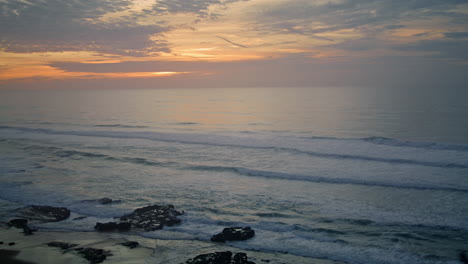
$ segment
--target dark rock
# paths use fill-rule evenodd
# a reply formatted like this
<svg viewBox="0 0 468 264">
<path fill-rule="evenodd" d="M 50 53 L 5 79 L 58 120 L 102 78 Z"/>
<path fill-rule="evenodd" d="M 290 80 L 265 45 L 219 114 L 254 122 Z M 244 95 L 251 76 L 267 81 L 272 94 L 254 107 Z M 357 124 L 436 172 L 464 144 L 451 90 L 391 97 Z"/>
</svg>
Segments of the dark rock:
<svg viewBox="0 0 468 264">
<path fill-rule="evenodd" d="M 102 199 L 98 199 L 97 202 L 101 204 L 109 204 L 113 202 L 113 200 L 109 198 L 100 198 Z"/>
<path fill-rule="evenodd" d="M 12 227 L 21 228 L 23 229 L 23 233 L 26 235 L 32 235 L 33 233 L 33 232 L 37 231 L 37 229 L 33 229 L 31 228 L 27 225 L 28 221 L 27 219 L 14 219 L 9 221 L 8 226 Z"/>
<path fill-rule="evenodd" d="M 82 217 L 77 217 L 73 219 L 74 221 L 77 220 L 81 220 L 87 218 L 87 216 L 80 216 Z"/>
<path fill-rule="evenodd" d="M 217 242 L 221 242 L 237 240 L 246 240 L 254 236 L 255 234 L 254 230 L 249 227 L 231 227 L 229 228 L 224 228 L 222 232 L 212 236 L 211 241 Z"/>
<path fill-rule="evenodd" d="M 233 257 L 231 263 L 232 264 L 255 264 L 254 262 L 248 261 L 248 258 L 246 254 L 244 253 L 236 253 Z"/>
<path fill-rule="evenodd" d="M 262 263 L 263 262 L 269 263 L 271 261 L 266 259 L 261 259 Z"/>
<path fill-rule="evenodd" d="M 63 250 L 66 250 L 73 247 L 77 246 L 77 244 L 72 244 L 61 242 L 51 242 L 47 244 L 50 247 L 57 247 Z"/>
<path fill-rule="evenodd" d="M 460 262 L 464 264 L 468 264 L 468 261 L 467 252 L 463 251 L 459 253 L 459 258 Z"/>
<path fill-rule="evenodd" d="M 105 197 L 103 198 L 92 200 L 82 200 L 82 202 L 89 203 L 97 203 L 105 205 L 108 204 L 120 202 L 122 200 L 114 200 L 110 198 Z"/>
<path fill-rule="evenodd" d="M 96 263 L 100 263 L 102 262 L 106 259 L 106 255 L 104 251 L 105 250 L 100 249 L 90 248 L 78 248 L 74 250 L 76 251 L 92 264 Z"/>
<path fill-rule="evenodd" d="M 105 223 L 101 223 L 97 222 L 94 228 L 98 231 L 101 232 L 110 232 L 118 230 L 118 231 L 122 232 L 129 231 L 131 228 L 131 224 L 126 222 L 122 223 L 111 222 Z"/>
<path fill-rule="evenodd" d="M 107 232 L 114 231 L 118 229 L 118 224 L 115 222 L 102 223 L 98 222 L 98 224 L 97 222 L 94 228 L 98 231 L 101 232 Z"/>
<path fill-rule="evenodd" d="M 122 223 L 129 223 L 132 228 L 141 229 L 145 231 L 152 231 L 160 229 L 165 225 L 170 226 L 181 223 L 181 220 L 176 217 L 181 215 L 184 213 L 175 210 L 173 205 L 166 205 L 162 206 L 158 205 L 154 205 L 136 209 L 133 213 L 123 216 L 120 219 Z"/>
<path fill-rule="evenodd" d="M 16 244 L 15 242 L 11 242 L 7 244 L 10 246 L 12 246 Z"/>
<path fill-rule="evenodd" d="M 118 226 L 118 231 L 122 232 L 129 231 L 131 228 L 131 224 L 126 222 L 122 222 L 124 223 L 119 223 Z"/>
<path fill-rule="evenodd" d="M 120 244 L 127 247 L 128 247 L 132 249 L 140 245 L 139 244 L 139 243 L 135 241 L 128 241 Z"/>
<path fill-rule="evenodd" d="M 33 229 L 27 226 L 26 226 L 24 227 L 23 228 L 23 233 L 26 235 L 32 235 L 34 234 L 32 233 L 37 231 L 37 229 Z"/>
<path fill-rule="evenodd" d="M 66 219 L 70 216 L 70 212 L 67 208 L 61 207 L 43 206 L 39 206 L 33 205 L 20 209 L 20 214 L 24 217 L 30 219 L 38 220 L 46 222 L 50 222 L 61 221 Z"/>
<path fill-rule="evenodd" d="M 28 220 L 26 219 L 13 219 L 8 222 L 8 226 L 12 227 L 21 228 L 27 227 Z"/>
<path fill-rule="evenodd" d="M 4 244 L 4 242 L 2 241 L 0 241 L 0 245 Z"/>
<path fill-rule="evenodd" d="M 185 264 L 230 264 L 231 260 L 232 252 L 228 251 L 224 251 L 226 252 L 217 252 L 199 255 L 192 259 L 187 260 Z"/>
</svg>

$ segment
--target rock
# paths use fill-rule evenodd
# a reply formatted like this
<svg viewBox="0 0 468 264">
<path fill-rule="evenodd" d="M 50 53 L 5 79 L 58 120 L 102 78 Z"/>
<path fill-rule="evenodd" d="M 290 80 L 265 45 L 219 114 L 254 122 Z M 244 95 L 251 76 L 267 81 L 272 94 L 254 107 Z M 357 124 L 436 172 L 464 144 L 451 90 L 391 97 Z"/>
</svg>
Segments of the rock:
<svg viewBox="0 0 468 264">
<path fill-rule="evenodd" d="M 217 252 L 199 255 L 192 259 L 187 260 L 185 264 L 230 264 L 231 260 L 232 252 L 228 251 L 224 251 L 226 252 Z"/>
<path fill-rule="evenodd" d="M 224 228 L 222 232 L 212 236 L 211 241 L 217 242 L 221 242 L 237 240 L 246 240 L 254 236 L 255 234 L 254 230 L 249 227 L 231 227 L 229 228 Z"/>
<path fill-rule="evenodd" d="M 115 222 L 102 223 L 99 222 L 95 225 L 94 229 L 95 229 L 100 232 L 105 232 L 114 231 L 118 229 L 118 224 Z"/>
<path fill-rule="evenodd" d="M 27 219 L 12 219 L 14 220 L 10 220 L 8 224 L 11 227 L 22 228 L 25 235 L 32 235 L 33 233 L 33 232 L 37 231 L 37 229 L 33 229 L 31 228 L 27 225 L 28 221 Z"/>
<path fill-rule="evenodd" d="M 131 224 L 126 222 L 122 223 L 111 222 L 105 223 L 101 223 L 97 222 L 94 228 L 98 231 L 101 232 L 108 232 L 117 231 L 117 230 L 121 232 L 128 231 L 131 229 Z"/>
<path fill-rule="evenodd" d="M 248 258 L 246 254 L 244 253 L 236 253 L 233 257 L 231 263 L 232 264 L 255 264 L 254 262 L 248 261 Z"/>
<path fill-rule="evenodd" d="M 120 244 L 127 247 L 130 247 L 128 248 L 132 249 L 136 247 L 139 246 L 139 243 L 135 241 L 128 241 Z"/>
<path fill-rule="evenodd" d="M 23 233 L 26 235 L 32 235 L 34 234 L 32 233 L 37 231 L 37 229 L 33 229 L 27 226 L 23 228 Z"/>
<path fill-rule="evenodd" d="M 467 252 L 463 251 L 459 253 L 459 258 L 460 262 L 464 264 L 468 264 L 468 261 Z"/>
<path fill-rule="evenodd" d="M 124 223 L 119 223 L 118 226 L 118 231 L 122 232 L 129 231 L 131 228 L 131 224 L 126 222 L 122 222 Z"/>
<path fill-rule="evenodd" d="M 0 241 L 0 245 L 4 244 L 4 242 L 2 241 Z"/>
<path fill-rule="evenodd" d="M 7 244 L 10 246 L 12 246 L 16 244 L 15 242 L 11 242 Z"/>
<path fill-rule="evenodd" d="M 22 216 L 28 219 L 32 219 L 47 222 L 52 222 L 61 221 L 66 219 L 70 216 L 70 212 L 67 208 L 61 207 L 43 206 L 39 206 L 33 205 L 20 209 L 19 211 Z"/>
<path fill-rule="evenodd" d="M 74 221 L 77 220 L 81 220 L 87 218 L 87 216 L 80 216 L 82 217 L 77 217 L 73 219 Z"/>
<path fill-rule="evenodd" d="M 96 263 L 100 263 L 102 262 L 106 259 L 106 255 L 104 251 L 105 250 L 100 249 L 90 248 L 78 248 L 74 250 L 76 251 L 92 264 Z"/>
<path fill-rule="evenodd" d="M 109 198 L 101 198 L 97 200 L 98 203 L 103 204 L 109 204 L 113 202 L 113 200 Z"/>
<path fill-rule="evenodd" d="M 129 223 L 132 228 L 141 229 L 145 231 L 152 231 L 160 229 L 165 225 L 170 226 L 181 223 L 181 220 L 176 217 L 181 215 L 184 213 L 175 210 L 173 205 L 166 205 L 162 206 L 158 205 L 154 205 L 136 209 L 133 213 L 123 216 L 120 219 L 122 223 Z"/>
<path fill-rule="evenodd" d="M 47 244 L 50 247 L 57 247 L 63 250 L 66 250 L 73 247 L 77 246 L 77 244 L 72 244 L 61 242 L 51 242 Z"/>
<path fill-rule="evenodd" d="M 82 202 L 89 203 L 94 203 L 94 202 L 104 205 L 114 203 L 120 202 L 122 200 L 114 200 L 110 198 L 105 197 L 103 198 L 92 200 L 82 200 Z"/>
<path fill-rule="evenodd" d="M 21 228 L 27 227 L 28 220 L 26 219 L 13 219 L 8 222 L 8 226 L 12 227 Z"/>
<path fill-rule="evenodd" d="M 187 260 L 184 264 L 255 264 L 254 262 L 248 261 L 247 255 L 244 253 L 236 253 L 232 258 L 232 252 L 228 251 L 224 251 L 226 252 L 217 252 L 199 255 L 192 259 Z"/>
</svg>

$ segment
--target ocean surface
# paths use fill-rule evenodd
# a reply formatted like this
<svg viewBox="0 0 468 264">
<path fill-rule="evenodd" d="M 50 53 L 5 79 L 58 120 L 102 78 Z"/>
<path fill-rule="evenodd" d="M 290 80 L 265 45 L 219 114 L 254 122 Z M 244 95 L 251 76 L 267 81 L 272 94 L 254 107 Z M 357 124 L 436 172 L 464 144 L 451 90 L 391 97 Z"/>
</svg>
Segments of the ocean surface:
<svg viewBox="0 0 468 264">
<path fill-rule="evenodd" d="M 468 92 L 444 87 L 423 89 L 342 87 L 284 88 L 141 89 L 103 90 L 98 89 L 31 91 L 0 91 L 0 220 L 10 219 L 13 209 L 32 204 L 64 206 L 72 210 L 72 217 L 66 221 L 38 225 L 40 229 L 92 231 L 96 222 L 106 222 L 140 207 L 153 204 L 174 204 L 177 209 L 186 211 L 181 225 L 139 234 L 146 237 L 168 239 L 208 241 L 212 235 L 229 226 L 252 226 L 257 236 L 247 241 L 227 243 L 237 248 L 271 252 L 280 252 L 313 258 L 320 258 L 350 263 L 458 263 L 459 251 L 468 250 L 468 99 Z M 108 205 L 82 201 L 107 197 L 121 201 Z M 81 220 L 71 220 L 79 216 L 87 216 Z"/>
</svg>

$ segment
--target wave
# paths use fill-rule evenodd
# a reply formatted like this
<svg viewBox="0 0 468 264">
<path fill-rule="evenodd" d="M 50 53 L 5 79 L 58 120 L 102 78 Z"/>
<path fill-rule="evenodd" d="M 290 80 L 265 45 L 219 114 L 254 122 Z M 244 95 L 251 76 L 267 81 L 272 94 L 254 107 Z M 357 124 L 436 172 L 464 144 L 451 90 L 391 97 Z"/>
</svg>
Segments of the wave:
<svg viewBox="0 0 468 264">
<path fill-rule="evenodd" d="M 329 153 L 329 148 L 333 151 L 344 151 L 341 145 L 331 148 L 326 147 L 325 152 L 309 150 L 316 148 L 312 147 L 304 149 L 304 141 L 295 141 L 291 144 L 287 142 L 283 144 L 270 139 L 247 137 L 237 137 L 221 135 L 188 134 L 178 133 L 144 132 L 108 131 L 64 131 L 36 128 L 0 126 L 0 129 L 10 129 L 28 132 L 58 135 L 68 135 L 98 137 L 121 138 L 130 139 L 134 138 L 165 142 L 172 142 L 176 143 L 243 148 L 263 149 L 286 152 L 322 158 L 344 160 L 353 160 L 408 165 L 415 165 L 442 168 L 449 168 L 468 169 L 468 164 L 454 162 L 435 160 L 418 160 L 410 158 L 404 158 L 384 157 L 372 155 L 365 155 L 358 153 L 354 154 L 354 149 L 352 154 L 342 153 Z M 468 151 L 468 145 L 452 145 L 437 143 L 423 143 L 400 141 L 391 139 L 374 137 L 370 138 L 356 139 L 321 137 L 309 137 L 306 139 L 325 140 L 324 145 L 328 144 L 327 140 L 349 140 L 365 142 L 370 142 L 376 144 L 394 146 L 422 147 L 426 148 L 431 147 L 438 150 Z M 373 152 L 377 154 L 384 154 L 387 156 L 399 156 L 400 152 L 388 153 Z M 368 153 L 366 146 L 359 146 L 362 152 L 366 154 Z M 447 160 L 444 154 L 437 157 Z M 357 146 L 345 146 L 346 150 L 350 147 L 358 147 Z M 404 154 L 412 158 L 414 155 Z M 460 161 L 462 157 L 457 156 Z"/>
<path fill-rule="evenodd" d="M 379 181 L 375 181 L 364 179 L 338 178 L 332 178 L 319 176 L 294 174 L 285 173 L 250 169 L 238 167 L 208 166 L 202 165 L 198 165 L 194 166 L 187 166 L 186 169 L 195 170 L 202 170 L 220 172 L 232 172 L 246 176 L 293 180 L 305 181 L 322 183 L 337 184 L 346 184 L 370 186 L 385 187 L 407 189 L 426 190 L 447 191 L 468 193 L 468 189 L 464 189 L 448 187 L 443 187 L 439 185 L 408 183 L 403 183 Z"/>
<path fill-rule="evenodd" d="M 406 141 L 395 139 L 383 137 L 368 137 L 364 138 L 361 138 L 362 141 L 369 142 L 374 144 L 391 146 L 404 147 L 419 148 L 435 150 L 447 150 L 464 151 L 468 151 L 468 145 L 454 144 L 448 144 L 433 142 L 422 142 Z"/>
<path fill-rule="evenodd" d="M 320 140 L 343 141 L 357 141 L 369 143 L 377 145 L 382 145 L 386 146 L 399 147 L 418 148 L 432 150 L 443 150 L 464 151 L 468 151 L 468 145 L 464 144 L 456 144 L 433 142 L 428 142 L 420 141 L 422 142 L 413 141 L 409 141 L 377 136 L 368 137 L 360 138 L 344 138 L 330 137 L 314 136 L 312 137 L 301 137 L 299 138 L 310 140 Z"/>
<path fill-rule="evenodd" d="M 149 166 L 166 167 L 181 170 L 203 171 L 216 172 L 229 172 L 244 176 L 291 180 L 336 184 L 348 184 L 370 186 L 386 187 L 407 189 L 428 190 L 448 191 L 468 193 L 468 189 L 448 187 L 432 184 L 408 183 L 401 183 L 389 181 L 380 181 L 364 179 L 342 178 L 333 178 L 314 175 L 306 175 L 269 171 L 246 168 L 242 167 L 228 166 L 218 166 L 194 164 L 172 161 L 161 161 L 138 157 L 120 157 L 99 153 L 66 149 L 55 147 L 36 145 L 26 145 L 24 149 L 46 150 L 54 155 L 65 158 L 75 156 L 79 156 L 87 158 L 96 158 L 118 162 L 126 162 L 141 165 Z"/>
<path fill-rule="evenodd" d="M 97 124 L 99 125 L 95 125 L 95 127 L 111 127 L 128 128 L 147 128 L 150 126 L 137 126 L 131 125 L 115 124 Z"/>
</svg>

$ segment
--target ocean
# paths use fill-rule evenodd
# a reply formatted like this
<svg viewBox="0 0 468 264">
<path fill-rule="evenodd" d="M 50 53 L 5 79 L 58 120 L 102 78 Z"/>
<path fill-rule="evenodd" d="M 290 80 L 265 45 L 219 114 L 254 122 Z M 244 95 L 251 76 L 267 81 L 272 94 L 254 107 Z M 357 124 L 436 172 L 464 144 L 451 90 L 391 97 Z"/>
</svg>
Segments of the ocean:
<svg viewBox="0 0 468 264">
<path fill-rule="evenodd" d="M 72 217 L 65 221 L 38 225 L 39 229 L 70 231 L 92 231 L 96 222 L 107 222 L 136 208 L 153 204 L 172 204 L 179 210 L 185 211 L 182 224 L 138 235 L 152 238 L 209 241 L 211 236 L 229 226 L 250 226 L 257 232 L 253 239 L 227 244 L 240 249 L 282 253 L 349 263 L 458 263 L 460 251 L 468 251 L 468 100 L 468 91 L 446 87 L 422 88 L 307 87 L 301 88 L 282 87 L 264 88 L 123 89 L 35 90 L 0 91 L 0 220 L 5 221 L 13 216 L 13 210 L 31 204 L 61 206 L 71 209 Z M 103 197 L 121 201 L 107 205 L 83 201 Z M 80 216 L 87 216 L 80 220 L 71 220 Z"/>
</svg>

